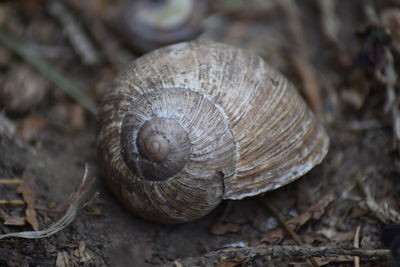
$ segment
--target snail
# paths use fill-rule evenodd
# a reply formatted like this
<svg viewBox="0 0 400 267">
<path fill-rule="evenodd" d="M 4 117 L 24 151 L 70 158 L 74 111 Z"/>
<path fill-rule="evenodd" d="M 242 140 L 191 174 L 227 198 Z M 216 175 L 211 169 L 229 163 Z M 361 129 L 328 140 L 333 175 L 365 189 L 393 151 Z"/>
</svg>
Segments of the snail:
<svg viewBox="0 0 400 267">
<path fill-rule="evenodd" d="M 207 0 L 138 0 L 134 1 L 130 0 L 121 1 L 121 5 L 111 14 L 109 19 L 112 26 L 130 46 L 145 53 L 165 45 L 192 39 L 199 35 L 202 30 L 202 22 L 206 16 L 207 10 Z"/>
<path fill-rule="evenodd" d="M 126 207 L 141 217 L 161 223 L 182 223 L 202 217 L 213 209 L 224 199 L 240 199 L 256 195 L 282 186 L 293 181 L 321 162 L 327 153 L 329 140 L 327 133 L 297 92 L 293 85 L 280 73 L 266 63 L 263 59 L 244 50 L 224 44 L 206 41 L 192 41 L 176 44 L 155 50 L 137 59 L 118 76 L 112 89 L 106 93 L 98 118 L 98 147 L 105 178 L 111 190 Z"/>
</svg>

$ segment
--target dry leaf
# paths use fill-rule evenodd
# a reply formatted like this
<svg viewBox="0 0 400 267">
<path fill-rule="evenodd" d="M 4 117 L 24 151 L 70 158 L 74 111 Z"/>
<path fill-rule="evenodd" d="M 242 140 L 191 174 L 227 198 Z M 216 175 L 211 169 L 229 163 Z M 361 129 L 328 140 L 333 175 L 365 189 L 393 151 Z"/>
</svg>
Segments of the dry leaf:
<svg viewBox="0 0 400 267">
<path fill-rule="evenodd" d="M 37 197 L 36 191 L 35 176 L 29 171 L 25 171 L 22 178 L 23 182 L 19 186 L 17 189 L 17 193 L 23 194 L 22 195 L 24 200 L 27 205 L 26 212 L 25 210 L 26 216 L 26 221 L 31 225 L 34 230 L 38 230 L 39 228 L 39 224 L 37 219 L 37 215 L 35 210 L 36 200 L 36 195 Z"/>
<path fill-rule="evenodd" d="M 214 235 L 223 235 L 227 233 L 234 232 L 238 232 L 240 229 L 239 225 L 235 223 L 217 223 L 213 225 L 212 225 L 210 229 L 210 233 Z"/>
<path fill-rule="evenodd" d="M 216 264 L 216 267 L 233 267 L 245 262 L 249 259 L 247 258 L 235 258 L 233 259 L 229 259 L 221 261 Z"/>
</svg>

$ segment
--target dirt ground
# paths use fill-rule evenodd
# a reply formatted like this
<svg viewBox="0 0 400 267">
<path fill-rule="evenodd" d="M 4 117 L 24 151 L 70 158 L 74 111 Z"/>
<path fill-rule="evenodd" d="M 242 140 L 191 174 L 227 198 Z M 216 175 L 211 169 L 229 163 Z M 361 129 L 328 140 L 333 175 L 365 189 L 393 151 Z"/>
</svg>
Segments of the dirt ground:
<svg viewBox="0 0 400 267">
<path fill-rule="evenodd" d="M 373 254 L 358 258 L 362 266 L 397 266 L 400 211 L 399 155 L 400 127 L 399 97 L 400 53 L 400 1 L 346 1 L 342 0 L 272 1 L 238 1 L 220 0 L 211 2 L 199 18 L 191 13 L 195 20 L 184 37 L 216 40 L 245 48 L 262 56 L 294 82 L 323 122 L 330 137 L 330 150 L 324 161 L 300 179 L 282 188 L 240 201 L 226 201 L 204 218 L 180 225 L 163 225 L 147 221 L 128 212 L 112 195 L 103 181 L 96 154 L 96 118 L 85 104 L 72 98 L 61 89 L 62 81 L 54 81 L 49 70 L 42 71 L 26 56 L 1 41 L 0 54 L 0 179 L 21 179 L 31 172 L 35 179 L 36 196 L 34 207 L 39 229 L 43 229 L 62 216 L 63 206 L 82 179 L 85 164 L 89 165 L 89 176 L 97 178 L 89 201 L 70 225 L 50 237 L 38 239 L 8 238 L 0 240 L 0 266 L 177 266 L 359 266 L 354 256 L 317 254 L 311 261 L 307 253 L 289 254 L 249 253 L 246 257 L 234 249 L 276 245 L 311 247 L 348 248 L 358 247 Z M 17 40 L 28 53 L 45 60 L 69 80 L 78 81 L 91 101 L 98 103 L 113 79 L 126 63 L 154 47 L 177 41 L 166 38 L 156 42 L 142 32 L 118 34 L 115 28 L 124 24 L 117 7 L 134 4 L 127 1 L 95 0 L 85 1 L 69 0 L 61 2 L 64 9 L 56 11 L 53 1 L 38 0 L 0 1 L 0 29 Z M 16 192 L 18 184 L 0 184 L 0 234 L 32 230 L 32 223 L 24 222 L 26 203 L 7 204 L 7 200 L 22 200 L 21 194 Z M 212 256 L 211 252 L 221 252 L 233 247 L 230 257 Z M 72 39 L 81 34 L 94 46 L 85 48 L 86 41 Z M 22 217 L 22 225 L 5 222 Z M 78 25 L 78 30 L 65 30 L 71 24 Z M 70 15 L 69 20 L 58 13 Z M 152 1 L 161 5 L 165 1 Z M 95 53 L 93 61 L 89 55 Z M 286 226 L 290 231 L 281 230 Z"/>
</svg>

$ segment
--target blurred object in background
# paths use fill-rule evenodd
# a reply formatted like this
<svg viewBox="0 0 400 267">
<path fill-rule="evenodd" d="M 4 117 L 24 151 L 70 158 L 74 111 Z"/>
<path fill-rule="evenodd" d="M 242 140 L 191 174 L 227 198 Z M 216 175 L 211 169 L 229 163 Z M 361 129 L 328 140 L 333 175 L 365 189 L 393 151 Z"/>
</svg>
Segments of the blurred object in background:
<svg viewBox="0 0 400 267">
<path fill-rule="evenodd" d="M 0 88 L 0 109 L 4 109 L 8 112 L 15 114 L 21 114 L 31 110 L 35 107 L 45 98 L 49 85 L 46 79 L 36 73 L 30 68 L 23 64 L 14 64 L 9 68 L 8 73 L 2 82 Z"/>
<path fill-rule="evenodd" d="M 259 55 L 265 59 L 273 66 L 282 71 L 290 70 L 287 61 L 287 51 L 292 48 L 287 36 L 285 24 L 279 20 L 285 16 L 279 4 L 279 0 L 215 0 L 209 2 L 209 14 L 202 24 L 203 30 L 201 34 L 198 38 L 204 40 L 216 41 L 243 48 Z"/>
<path fill-rule="evenodd" d="M 390 34 L 392 38 L 392 45 L 396 52 L 396 53 L 400 54 L 400 8 L 394 8 L 390 7 L 392 8 L 387 8 L 382 11 L 380 15 L 381 16 L 381 20 L 383 24 L 390 32 Z"/>
<path fill-rule="evenodd" d="M 257 20 L 264 19 L 272 14 L 271 11 L 276 11 L 275 7 L 276 8 L 279 4 L 279 0 L 214 0 L 209 2 L 212 12 L 229 17 L 236 20 Z"/>
<path fill-rule="evenodd" d="M 111 15 L 111 23 L 118 33 L 130 45 L 141 52 L 146 52 L 168 44 L 195 39 L 201 31 L 201 22 L 207 14 L 207 0 L 125 0 L 113 15 Z"/>
</svg>

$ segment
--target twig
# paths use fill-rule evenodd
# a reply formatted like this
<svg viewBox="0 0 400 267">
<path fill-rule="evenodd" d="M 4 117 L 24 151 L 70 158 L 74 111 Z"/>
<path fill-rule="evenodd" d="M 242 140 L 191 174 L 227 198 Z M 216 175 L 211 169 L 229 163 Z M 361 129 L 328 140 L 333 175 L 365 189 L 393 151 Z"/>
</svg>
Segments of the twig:
<svg viewBox="0 0 400 267">
<path fill-rule="evenodd" d="M 290 55 L 296 71 L 299 75 L 301 80 L 303 92 L 311 107 L 318 116 L 321 116 L 322 106 L 319 89 L 319 85 L 313 68 L 309 61 L 307 45 L 304 36 L 304 32 L 301 21 L 300 12 L 295 1 L 291 0 L 281 0 L 280 3 L 285 13 L 288 22 L 288 31 L 291 38 L 292 46 L 294 50 Z"/>
<path fill-rule="evenodd" d="M 359 248 L 360 242 L 360 231 L 361 227 L 359 224 L 356 229 L 355 235 L 354 238 L 354 244 L 353 244 L 355 248 Z M 357 256 L 355 256 L 354 259 L 354 266 L 356 267 L 360 267 L 360 258 Z"/>
<path fill-rule="evenodd" d="M 50 1 L 48 10 L 60 23 L 63 28 L 64 32 L 75 50 L 85 64 L 92 65 L 98 64 L 100 61 L 100 56 L 91 41 L 70 11 L 61 1 L 55 0 Z"/>
<path fill-rule="evenodd" d="M 267 204 L 269 203 L 264 203 L 268 209 L 270 209 L 279 222 L 289 234 L 294 241 L 295 241 L 297 245 L 299 245 L 303 246 L 305 244 L 304 243 L 297 234 L 294 230 L 296 229 L 294 228 L 289 226 L 286 222 L 282 215 L 271 205 Z M 315 259 L 312 256 L 309 260 L 314 267 L 318 267 L 319 266 Z"/>
<path fill-rule="evenodd" d="M 93 114 L 97 114 L 97 106 L 88 96 L 83 93 L 83 89 L 69 79 L 65 78 L 63 74 L 56 70 L 54 66 L 49 65 L 46 61 L 30 53 L 16 40 L 8 34 L 1 29 L 0 30 L 0 43 L 15 53 L 32 66 L 39 72 L 46 77 L 56 85 L 62 89 L 63 89 L 65 93 L 69 95 L 74 99 L 81 104 Z"/>
<path fill-rule="evenodd" d="M 271 205 L 268 203 L 263 203 L 272 213 L 273 216 L 276 217 L 276 218 L 280 224 L 287 232 L 291 237 L 297 244 L 298 245 L 304 245 L 304 244 L 300 238 L 294 230 L 296 229 L 293 227 L 289 227 L 289 226 L 286 222 L 281 213 Z"/>
<path fill-rule="evenodd" d="M 20 179 L 10 179 L 0 178 L 0 184 L 21 184 L 22 182 L 22 180 Z"/>
<path fill-rule="evenodd" d="M 390 256 L 390 250 L 386 249 L 369 249 L 352 248 L 330 247 L 314 247 L 292 246 L 259 246 L 257 247 L 232 248 L 214 251 L 198 257 L 192 257 L 174 261 L 161 265 L 165 267 L 176 266 L 174 262 L 178 262 L 185 266 L 214 266 L 214 264 L 226 259 L 237 258 L 252 258 L 258 256 L 265 257 L 281 257 L 287 260 L 289 257 L 296 258 L 325 257 L 336 257 L 344 255 L 347 256 L 358 256 L 365 260 L 371 260 L 388 259 Z"/>
<path fill-rule="evenodd" d="M 25 202 L 22 200 L 0 200 L 0 205 L 25 205 Z"/>
</svg>

